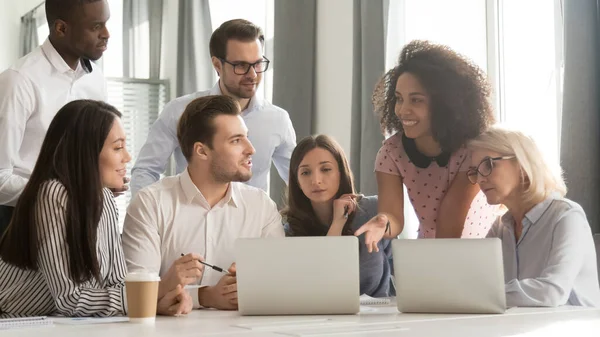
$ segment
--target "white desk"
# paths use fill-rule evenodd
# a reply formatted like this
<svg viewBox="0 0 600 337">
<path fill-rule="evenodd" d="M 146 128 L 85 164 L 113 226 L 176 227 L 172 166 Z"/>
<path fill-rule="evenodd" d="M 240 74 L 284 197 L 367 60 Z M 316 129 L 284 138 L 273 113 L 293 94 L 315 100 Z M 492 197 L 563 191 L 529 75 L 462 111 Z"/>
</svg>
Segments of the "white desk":
<svg viewBox="0 0 600 337">
<path fill-rule="evenodd" d="M 122 323 L 74 326 L 56 324 L 50 327 L 4 331 L 0 332 L 1 337 L 24 337 L 43 336 L 72 337 L 76 336 L 93 337 L 131 337 L 172 336 L 177 337 L 228 336 L 254 337 L 291 335 L 295 332 L 309 329 L 313 332 L 321 332 L 310 336 L 375 336 L 379 337 L 392 336 L 398 337 L 409 336 L 458 336 L 462 337 L 475 336 L 569 336 L 600 336 L 600 309 L 590 309 L 567 307 L 549 309 L 537 308 L 514 308 L 501 315 L 445 315 L 401 314 L 397 312 L 395 306 L 369 307 L 379 309 L 375 312 L 363 312 L 357 315 L 327 316 L 281 316 L 255 317 L 241 316 L 236 312 L 205 310 L 196 311 L 185 317 L 158 317 L 154 326 L 126 323 Z"/>
</svg>

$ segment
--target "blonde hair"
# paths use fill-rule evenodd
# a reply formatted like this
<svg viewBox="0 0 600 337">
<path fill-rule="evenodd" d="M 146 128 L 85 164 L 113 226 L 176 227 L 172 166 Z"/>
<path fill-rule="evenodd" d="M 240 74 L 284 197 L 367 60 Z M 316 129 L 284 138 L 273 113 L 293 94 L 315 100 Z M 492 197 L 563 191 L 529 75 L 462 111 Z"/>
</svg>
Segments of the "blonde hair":
<svg viewBox="0 0 600 337">
<path fill-rule="evenodd" d="M 562 177 L 562 170 L 558 166 L 555 170 L 548 164 L 540 150 L 533 139 L 520 131 L 514 130 L 499 126 L 493 126 L 479 136 L 467 143 L 468 150 L 488 150 L 496 152 L 504 156 L 515 156 L 518 163 L 521 169 L 521 181 L 525 188 L 522 196 L 525 203 L 539 203 L 545 199 L 553 193 L 558 193 L 563 197 L 566 193 L 567 189 L 564 181 Z"/>
</svg>

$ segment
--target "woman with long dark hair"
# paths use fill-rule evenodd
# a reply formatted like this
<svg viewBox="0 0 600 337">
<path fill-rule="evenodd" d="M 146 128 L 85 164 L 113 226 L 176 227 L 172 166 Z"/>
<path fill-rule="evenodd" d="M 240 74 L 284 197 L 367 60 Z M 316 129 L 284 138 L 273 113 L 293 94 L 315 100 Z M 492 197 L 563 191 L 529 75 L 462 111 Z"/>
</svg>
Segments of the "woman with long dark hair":
<svg viewBox="0 0 600 337">
<path fill-rule="evenodd" d="M 102 102 L 89 100 L 78 100 L 69 103 L 59 110 L 50 124 L 32 174 L 17 204 L 9 227 L 0 240 L 0 316 L 25 316 L 48 315 L 77 316 L 112 316 L 126 313 L 124 294 L 124 281 L 127 271 L 122 249 L 118 223 L 117 207 L 110 188 L 121 188 L 126 171 L 126 164 L 132 159 L 125 148 L 126 136 L 120 120 L 121 114 L 112 106 Z M 171 301 L 180 294 L 171 295 Z"/>
<path fill-rule="evenodd" d="M 298 143 L 291 156 L 287 206 L 283 212 L 288 236 L 329 236 L 354 235 L 355 231 L 377 213 L 377 196 L 366 197 L 356 193 L 351 172 L 345 155 L 339 144 L 326 135 L 306 137 Z M 375 297 L 390 297 L 391 251 L 390 240 L 382 240 L 370 247 L 366 247 L 363 235 L 359 237 L 360 293 Z M 370 248 L 373 252 L 369 253 Z"/>
</svg>

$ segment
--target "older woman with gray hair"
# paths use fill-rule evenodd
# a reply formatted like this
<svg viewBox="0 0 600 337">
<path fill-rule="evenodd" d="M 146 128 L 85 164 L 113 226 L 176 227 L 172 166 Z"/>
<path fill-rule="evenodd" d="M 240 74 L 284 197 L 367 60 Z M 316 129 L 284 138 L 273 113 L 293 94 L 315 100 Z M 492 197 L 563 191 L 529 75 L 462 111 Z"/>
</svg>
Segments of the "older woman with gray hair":
<svg viewBox="0 0 600 337">
<path fill-rule="evenodd" d="M 502 204 L 509 210 L 495 222 L 487 236 L 500 238 L 502 242 L 507 306 L 538 306 L 551 307 L 566 305 L 600 307 L 600 290 L 592 232 L 583 209 L 575 202 L 564 197 L 566 193 L 566 187 L 559 170 L 553 170 L 545 161 L 534 141 L 523 133 L 498 127 L 493 127 L 467 144 L 472 153 L 471 167 L 466 173 L 472 184 L 478 184 L 485 195 L 489 204 Z"/>
</svg>

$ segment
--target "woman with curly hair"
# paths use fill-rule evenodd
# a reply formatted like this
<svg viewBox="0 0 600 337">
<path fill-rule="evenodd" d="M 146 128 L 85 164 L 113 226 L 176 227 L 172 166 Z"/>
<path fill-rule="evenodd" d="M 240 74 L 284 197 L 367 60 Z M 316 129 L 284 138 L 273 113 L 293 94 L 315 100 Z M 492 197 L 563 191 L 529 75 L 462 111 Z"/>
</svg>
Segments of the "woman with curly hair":
<svg viewBox="0 0 600 337">
<path fill-rule="evenodd" d="M 379 214 L 358 230 L 357 234 L 366 233 L 366 245 L 376 243 L 383 237 L 390 238 L 400 234 L 404 227 L 404 187 L 407 191 L 420 223 L 418 233 L 418 238 L 484 237 L 492 224 L 495 209 L 487 204 L 478 187 L 470 184 L 465 173 L 470 165 L 470 156 L 465 147 L 467 141 L 478 136 L 495 120 L 489 100 L 491 89 L 484 72 L 471 61 L 447 47 L 424 41 L 412 41 L 402 49 L 397 66 L 385 74 L 373 93 L 373 103 L 384 131 L 393 135 L 384 142 L 377 156 L 375 165 L 379 194 Z"/>
</svg>

